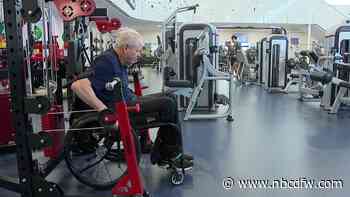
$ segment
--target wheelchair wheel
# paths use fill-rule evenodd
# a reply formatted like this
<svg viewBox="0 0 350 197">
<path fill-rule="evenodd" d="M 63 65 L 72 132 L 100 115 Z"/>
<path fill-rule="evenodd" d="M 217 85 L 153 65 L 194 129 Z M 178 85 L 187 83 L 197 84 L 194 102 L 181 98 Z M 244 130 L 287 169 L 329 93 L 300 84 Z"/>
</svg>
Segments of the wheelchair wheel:
<svg viewBox="0 0 350 197">
<path fill-rule="evenodd" d="M 177 186 L 175 185 L 179 185 L 183 184 L 184 180 L 184 176 L 185 176 L 183 172 L 178 172 L 175 170 L 176 171 L 172 172 L 169 178 L 169 180 L 171 184 Z"/>
<path fill-rule="evenodd" d="M 73 123 L 71 127 L 75 129 L 80 128 L 97 128 L 92 130 L 72 131 L 68 132 L 65 139 L 64 150 L 65 160 L 68 167 L 71 172 L 78 181 L 95 189 L 102 190 L 109 189 L 113 187 L 119 179 L 127 173 L 127 166 L 124 154 L 123 144 L 120 139 L 119 129 L 116 128 L 112 129 L 99 129 L 100 125 L 98 119 L 98 115 L 95 113 L 86 114 L 78 118 Z M 139 141 L 134 131 L 133 132 L 137 159 L 139 163 L 141 153 Z"/>
</svg>

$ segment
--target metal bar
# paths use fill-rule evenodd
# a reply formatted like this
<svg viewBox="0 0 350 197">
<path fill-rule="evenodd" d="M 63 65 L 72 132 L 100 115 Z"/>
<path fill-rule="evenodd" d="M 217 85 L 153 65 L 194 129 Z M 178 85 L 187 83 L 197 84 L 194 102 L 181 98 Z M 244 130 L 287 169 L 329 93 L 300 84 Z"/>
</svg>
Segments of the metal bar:
<svg viewBox="0 0 350 197">
<path fill-rule="evenodd" d="M 32 160 L 32 149 L 28 137 L 32 132 L 29 124 L 28 115 L 25 111 L 25 104 L 24 99 L 26 95 L 24 65 L 25 65 L 24 61 L 22 27 L 21 13 L 22 1 L 16 0 L 9 1 L 4 1 L 4 14 L 6 29 L 6 36 L 8 52 L 7 60 L 9 67 L 9 73 L 11 97 L 12 120 L 14 128 L 16 132 L 17 165 L 19 178 L 22 188 L 21 195 L 27 197 L 33 197 L 32 182 L 32 177 L 34 173 L 34 164 Z"/>
<path fill-rule="evenodd" d="M 43 59 L 43 63 L 44 79 L 48 97 L 50 97 L 49 98 L 51 102 L 52 96 L 52 94 L 50 90 L 49 76 L 50 68 L 52 69 L 52 59 L 49 66 L 47 61 L 49 56 L 48 52 L 49 48 L 50 45 L 51 47 L 51 41 L 49 36 L 50 32 L 50 25 L 48 19 L 49 21 L 47 14 L 50 14 L 46 12 L 47 8 L 45 6 L 45 1 L 42 1 L 42 6 L 41 4 L 43 11 L 42 19 L 43 27 L 43 53 L 42 51 Z"/>
<path fill-rule="evenodd" d="M 349 105 L 350 103 L 350 98 L 348 97 L 342 97 L 341 99 L 340 97 L 340 102 L 343 104 Z"/>
<path fill-rule="evenodd" d="M 311 37 L 312 31 L 311 33 L 312 29 L 312 25 L 310 22 L 308 25 L 307 40 L 307 49 L 310 50 L 311 50 Z"/>
<path fill-rule="evenodd" d="M 74 39 L 74 35 L 72 35 L 72 22 L 64 22 L 64 39 L 63 39 L 65 44 L 68 44 L 68 48 L 65 48 L 64 60 L 65 64 L 69 65 L 71 66 L 67 66 L 66 72 L 65 74 L 67 81 L 69 81 L 73 80 L 74 69 L 71 67 L 75 66 L 74 63 L 71 62 L 71 60 L 70 56 L 72 56 L 72 49 L 70 45 L 72 44 L 71 40 Z M 71 89 L 69 87 L 67 90 L 67 100 L 69 104 L 72 103 L 73 103 L 73 93 Z M 70 105 L 68 105 L 68 109 L 70 109 Z"/>
<path fill-rule="evenodd" d="M 93 37 L 94 37 L 92 32 L 90 29 L 90 39 L 89 37 L 90 41 L 90 47 L 89 45 L 90 53 L 90 58 L 92 62 L 94 58 L 94 47 L 95 47 L 93 43 Z"/>
<path fill-rule="evenodd" d="M 309 88 L 300 88 L 300 90 L 298 90 L 305 94 L 318 95 L 319 95 L 320 91 L 318 90 L 313 89 Z"/>
<path fill-rule="evenodd" d="M 341 100 L 344 96 L 347 90 L 346 88 L 341 87 L 338 92 L 335 99 L 334 103 L 333 103 L 331 108 L 329 112 L 331 114 L 335 114 L 337 113 L 339 109 L 341 104 Z"/>
<path fill-rule="evenodd" d="M 91 67 L 92 67 L 92 63 L 89 57 L 85 46 L 82 40 L 82 48 L 84 49 L 82 49 L 84 53 L 85 57 L 88 62 L 90 66 Z"/>
<path fill-rule="evenodd" d="M 126 0 L 127 4 L 129 5 L 132 10 L 135 10 L 135 6 L 132 4 L 131 0 Z"/>
<path fill-rule="evenodd" d="M 60 112 L 51 112 L 47 113 L 48 115 L 61 114 L 68 114 L 77 113 L 81 113 L 96 112 L 96 113 L 99 111 L 93 110 L 82 110 L 78 111 L 74 111 Z"/>
<path fill-rule="evenodd" d="M 11 177 L 0 176 L 0 185 L 1 187 L 6 189 L 10 191 L 13 191 L 18 193 L 22 193 L 22 189 L 20 183 L 19 185 L 18 179 Z"/>
<path fill-rule="evenodd" d="M 92 130 L 99 130 L 99 129 L 103 130 L 105 128 L 103 127 L 92 127 L 88 128 L 79 128 L 71 129 L 67 129 L 67 131 L 77 131 Z M 65 129 L 51 129 L 49 130 L 42 130 L 45 132 L 54 132 L 61 131 L 65 131 Z"/>
<path fill-rule="evenodd" d="M 50 59 L 50 65 L 49 63 L 50 69 L 50 78 L 48 78 L 55 81 L 58 78 L 55 78 L 56 71 L 55 73 L 54 68 L 57 58 L 56 49 L 56 46 L 53 46 L 54 43 L 52 31 L 53 31 L 52 25 L 54 24 L 53 16 L 52 12 L 53 6 L 52 7 L 52 2 L 46 2 L 48 13 L 47 25 L 48 41 L 49 46 L 47 48 L 49 52 L 48 54 L 47 54 Z M 48 91 L 50 89 L 49 87 Z"/>
<path fill-rule="evenodd" d="M 285 29 L 282 27 L 261 27 L 245 26 L 216 26 L 216 29 L 231 29 L 229 30 L 238 29 L 249 29 L 264 30 L 282 29 L 282 30 L 286 36 L 287 32 L 286 29 Z"/>
<path fill-rule="evenodd" d="M 29 84 L 29 94 L 30 96 L 33 94 L 33 90 L 32 73 L 31 64 L 31 60 L 30 56 L 31 58 L 30 47 L 31 47 L 28 41 L 26 41 L 27 58 L 26 59 L 27 64 L 27 68 Z M 31 28 L 31 23 L 28 23 L 27 25 L 28 31 L 29 32 Z M 30 36 L 28 32 L 28 38 Z"/>
<path fill-rule="evenodd" d="M 168 24 L 173 18 L 175 18 L 178 13 L 187 12 L 185 11 L 195 10 L 198 6 L 199 8 L 199 4 L 195 4 L 195 5 L 183 7 L 181 7 L 172 12 L 172 14 L 165 20 L 164 24 Z"/>
<path fill-rule="evenodd" d="M 350 70 L 350 63 L 346 63 L 340 62 L 342 63 L 339 62 L 334 64 L 337 66 L 340 66 L 349 67 Z"/>
<path fill-rule="evenodd" d="M 229 80 L 232 78 L 229 76 L 219 76 L 215 77 L 205 77 L 205 80 Z"/>
</svg>

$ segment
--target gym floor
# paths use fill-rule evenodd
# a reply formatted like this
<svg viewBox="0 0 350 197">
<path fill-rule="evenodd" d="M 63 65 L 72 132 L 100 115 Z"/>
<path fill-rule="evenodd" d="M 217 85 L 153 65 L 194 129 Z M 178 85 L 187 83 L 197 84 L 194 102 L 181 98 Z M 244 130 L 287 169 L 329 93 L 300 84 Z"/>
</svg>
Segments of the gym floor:
<svg viewBox="0 0 350 197">
<path fill-rule="evenodd" d="M 304 197 L 347 197 L 350 193 L 348 185 L 350 178 L 350 130 L 350 112 L 342 111 L 337 115 L 330 115 L 319 107 L 319 103 L 304 103 L 297 101 L 297 94 L 269 94 L 260 87 L 252 85 L 235 87 L 234 108 L 234 116 L 235 120 L 232 124 L 224 119 L 183 122 L 183 132 L 184 144 L 186 152 L 193 154 L 195 158 L 195 165 L 193 171 L 185 177 L 185 181 L 183 185 L 175 187 L 169 184 L 167 171 L 151 164 L 148 155 L 144 155 L 140 165 L 146 187 L 152 196 L 185 197 L 198 196 L 211 197 L 215 196 L 226 197 L 232 196 L 249 197 L 289 197 L 293 196 Z M 343 188 L 325 189 L 309 189 L 301 188 L 289 189 L 285 188 L 265 189 L 239 189 L 238 179 L 266 179 L 277 180 L 306 178 L 302 180 L 343 180 Z M 95 191 L 77 182 L 66 167 L 64 161 L 47 179 L 57 183 L 62 187 L 66 194 L 78 194 L 82 196 L 112 196 L 110 191 Z M 14 154 L 8 153 L 2 153 L 0 160 L 0 175 L 16 176 L 16 158 Z M 146 84 L 157 84 L 151 82 L 162 78 L 150 69 L 146 69 L 144 73 L 146 77 Z M 236 181 L 232 190 L 225 190 L 222 185 L 224 177 L 233 177 Z M 20 196 L 0 188 L 1 197 Z M 156 87 L 152 90 L 156 90 L 160 87 Z"/>
</svg>

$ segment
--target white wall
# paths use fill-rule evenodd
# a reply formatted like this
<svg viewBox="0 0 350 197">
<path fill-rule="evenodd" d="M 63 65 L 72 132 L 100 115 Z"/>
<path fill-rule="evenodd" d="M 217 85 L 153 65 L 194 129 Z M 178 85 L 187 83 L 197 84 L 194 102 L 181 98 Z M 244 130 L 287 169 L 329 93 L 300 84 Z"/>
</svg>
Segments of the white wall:
<svg viewBox="0 0 350 197">
<path fill-rule="evenodd" d="M 179 16 L 180 21 L 187 22 L 191 21 L 198 22 L 207 22 L 216 23 L 220 22 L 231 23 L 279 23 L 302 24 L 318 24 L 325 29 L 327 29 L 333 25 L 343 22 L 348 17 L 345 15 L 326 3 L 322 0 L 248 0 L 222 0 L 218 1 L 200 0 L 186 0 L 187 4 L 181 4 L 182 0 L 172 0 L 172 4 L 167 1 L 141 0 L 135 0 L 137 6 L 135 10 L 126 10 L 130 15 L 139 18 L 156 21 L 163 21 L 178 5 L 191 5 L 198 2 L 200 5 L 195 15 L 191 13 L 183 14 Z M 117 6 L 122 6 L 125 4 L 125 0 L 113 0 Z M 160 2 L 160 4 L 155 3 L 152 9 L 149 2 Z"/>
<path fill-rule="evenodd" d="M 127 5 L 126 0 L 109 0 L 107 1 L 111 1 L 131 16 L 137 18 L 148 20 L 158 21 L 162 21 L 166 19 L 176 8 L 186 6 L 192 5 L 198 2 L 198 0 L 172 0 L 170 3 L 169 0 L 132 0 L 130 1 L 134 1 L 136 5 L 136 9 L 132 10 L 128 4 Z"/>
<path fill-rule="evenodd" d="M 160 34 L 160 30 L 158 31 L 139 31 L 142 36 L 143 36 L 145 44 L 146 42 L 149 43 L 157 44 L 157 35 L 161 36 Z"/>
<path fill-rule="evenodd" d="M 350 5 L 336 5 L 334 7 L 338 10 L 340 10 L 338 11 L 345 15 L 347 15 L 350 20 Z"/>
<path fill-rule="evenodd" d="M 260 30 L 248 31 L 250 30 L 218 30 L 220 44 L 223 44 L 225 41 L 230 40 L 231 40 L 232 35 L 235 33 L 240 33 L 246 35 L 248 38 L 248 42 L 251 43 L 255 43 L 268 35 L 269 35 L 270 31 Z"/>
<path fill-rule="evenodd" d="M 139 33 L 143 36 L 144 40 L 144 43 L 149 44 L 150 42 L 152 51 L 154 51 L 158 46 L 157 35 L 161 36 L 160 31 L 161 30 L 157 31 L 158 30 L 150 31 L 140 31 L 139 29 Z"/>
</svg>

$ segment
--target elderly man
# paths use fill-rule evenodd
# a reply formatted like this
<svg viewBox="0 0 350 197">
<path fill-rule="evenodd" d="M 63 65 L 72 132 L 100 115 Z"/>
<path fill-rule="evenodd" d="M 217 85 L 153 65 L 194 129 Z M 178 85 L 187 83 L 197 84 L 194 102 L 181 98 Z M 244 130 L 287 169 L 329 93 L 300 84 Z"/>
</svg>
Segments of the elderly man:
<svg viewBox="0 0 350 197">
<path fill-rule="evenodd" d="M 182 144 L 181 125 L 179 124 L 176 100 L 171 97 L 161 93 L 148 95 L 138 98 L 135 95 L 128 87 L 128 77 L 127 68 L 138 61 L 141 56 L 143 45 L 143 40 L 141 35 L 133 29 L 127 28 L 122 28 L 115 33 L 116 42 L 114 47 L 107 50 L 94 60 L 93 65 L 94 75 L 88 78 L 78 80 L 73 83 L 71 88 L 83 102 L 78 103 L 80 109 L 94 108 L 98 111 L 102 111 L 108 108 L 112 108 L 114 99 L 111 92 L 105 90 L 105 84 L 110 81 L 115 77 L 120 78 L 123 84 L 123 95 L 128 105 L 134 105 L 136 102 L 141 104 L 141 113 L 129 113 L 133 128 L 147 126 L 148 121 L 154 121 L 164 123 L 171 123 L 177 125 L 179 130 L 169 126 L 164 126 L 159 128 L 158 134 L 152 150 L 151 157 L 152 163 L 163 163 L 163 161 L 170 161 L 178 168 L 190 169 L 193 165 L 193 157 L 182 153 Z"/>
</svg>

